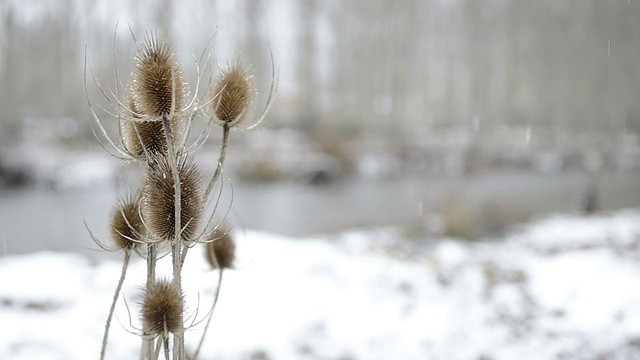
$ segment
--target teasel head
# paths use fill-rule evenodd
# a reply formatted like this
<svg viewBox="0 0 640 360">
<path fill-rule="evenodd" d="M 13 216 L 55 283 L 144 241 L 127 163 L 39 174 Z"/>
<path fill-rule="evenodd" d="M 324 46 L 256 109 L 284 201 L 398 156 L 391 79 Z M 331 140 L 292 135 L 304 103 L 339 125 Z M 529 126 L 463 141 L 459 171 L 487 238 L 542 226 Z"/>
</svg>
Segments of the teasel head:
<svg viewBox="0 0 640 360">
<path fill-rule="evenodd" d="M 129 250 L 133 250 L 144 241 L 146 234 L 146 229 L 141 219 L 139 210 L 140 196 L 131 194 L 118 200 L 113 208 L 110 219 L 110 234 L 116 249 Z"/>
<path fill-rule="evenodd" d="M 214 87 L 212 93 L 214 98 L 212 102 L 215 118 L 222 124 L 231 127 L 241 123 L 250 116 L 250 113 L 257 94 L 257 90 L 253 81 L 253 75 L 250 67 L 243 66 L 240 61 L 235 61 L 222 71 L 221 75 Z"/>
<path fill-rule="evenodd" d="M 130 109 L 132 113 L 132 118 L 123 117 L 120 122 L 121 128 L 122 143 L 127 152 L 135 159 L 146 160 L 148 156 L 159 155 L 166 155 L 168 151 L 167 143 L 162 121 L 152 121 L 144 120 L 134 100 L 134 97 L 131 92 L 127 96 Z M 173 135 L 174 146 L 178 147 L 178 142 L 184 135 L 185 128 L 182 118 L 177 116 L 173 116 L 170 121 L 171 131 Z"/>
<path fill-rule="evenodd" d="M 141 309 L 141 315 L 144 335 L 159 336 L 165 336 L 169 333 L 177 333 L 183 331 L 182 316 L 184 312 L 184 296 L 175 284 L 167 280 L 158 280 L 148 285 L 144 292 Z"/>
<path fill-rule="evenodd" d="M 143 188 L 141 207 L 142 218 L 152 238 L 161 241 L 171 241 L 175 239 L 175 194 L 174 179 L 170 160 L 163 156 L 153 156 L 148 163 Z M 205 205 L 201 182 L 201 176 L 191 157 L 187 156 L 178 156 L 177 163 L 178 175 L 180 183 L 180 216 L 181 240 L 188 242 L 194 241 L 199 235 Z"/>
<path fill-rule="evenodd" d="M 144 42 L 140 44 L 135 59 L 136 65 L 132 74 L 131 89 L 137 112 L 144 120 L 159 121 L 164 116 L 172 116 L 184 110 L 187 87 L 183 79 L 181 67 L 168 42 L 156 35 L 149 35 Z"/>
<path fill-rule="evenodd" d="M 205 244 L 206 249 L 205 252 L 206 259 L 212 268 L 229 269 L 233 268 L 235 259 L 235 243 L 232 237 L 230 230 L 226 230 L 222 228 L 215 231 L 210 235 Z"/>
</svg>

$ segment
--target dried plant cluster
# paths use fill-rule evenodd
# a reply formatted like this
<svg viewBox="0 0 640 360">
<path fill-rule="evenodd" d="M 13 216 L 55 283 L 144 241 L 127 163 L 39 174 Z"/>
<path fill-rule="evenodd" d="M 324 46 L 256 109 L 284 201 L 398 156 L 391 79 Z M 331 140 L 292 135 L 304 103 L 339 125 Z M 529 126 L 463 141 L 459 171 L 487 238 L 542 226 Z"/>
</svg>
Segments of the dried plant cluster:
<svg viewBox="0 0 640 360">
<path fill-rule="evenodd" d="M 100 241 L 89 229 L 90 236 L 105 251 L 121 251 L 124 255 L 122 270 L 105 326 L 100 357 L 105 359 L 111 321 L 133 252 L 147 259 L 147 279 L 142 290 L 139 316 L 141 327 L 131 330 L 142 337 L 141 359 L 158 359 L 162 353 L 165 359 L 181 360 L 198 358 L 219 294 L 223 270 L 232 268 L 235 256 L 235 246 L 228 228 L 222 226 L 226 216 L 219 222 L 214 221 L 218 195 L 211 195 L 216 183 L 220 182 L 230 131 L 235 128 L 249 129 L 258 125 L 268 110 L 275 88 L 275 70 L 265 109 L 252 124 L 247 125 L 257 96 L 251 69 L 236 61 L 220 71 L 214 65 L 208 49 L 195 62 L 197 80 L 192 96 L 183 73 L 182 66 L 169 43 L 163 37 L 148 33 L 142 42 L 133 37 L 136 48 L 135 65 L 125 86 L 120 86 L 115 68 L 115 90 L 103 88 L 94 76 L 95 82 L 109 103 L 116 104 L 114 111 L 103 109 L 119 123 L 119 137 L 114 141 L 109 135 L 95 111 L 88 95 L 87 99 L 93 118 L 93 129 L 99 144 L 112 155 L 122 160 L 125 165 L 135 163 L 141 170 L 140 185 L 116 203 L 111 214 L 110 229 L 111 245 Z M 199 343 L 189 350 L 185 345 L 185 330 L 204 321 L 193 319 L 189 327 L 185 325 L 185 298 L 182 288 L 182 269 L 190 249 L 200 244 L 205 247 L 204 251 L 212 269 L 218 269 L 218 283 Z M 194 153 L 206 142 L 214 127 L 216 123 L 222 131 L 219 157 L 211 178 L 206 181 L 193 158 Z M 172 274 L 169 279 L 156 279 L 156 265 L 159 256 L 171 256 Z M 203 120 L 203 132 L 194 140 L 189 139 L 193 122 Z M 206 73 L 210 79 L 205 85 L 202 81 Z"/>
</svg>

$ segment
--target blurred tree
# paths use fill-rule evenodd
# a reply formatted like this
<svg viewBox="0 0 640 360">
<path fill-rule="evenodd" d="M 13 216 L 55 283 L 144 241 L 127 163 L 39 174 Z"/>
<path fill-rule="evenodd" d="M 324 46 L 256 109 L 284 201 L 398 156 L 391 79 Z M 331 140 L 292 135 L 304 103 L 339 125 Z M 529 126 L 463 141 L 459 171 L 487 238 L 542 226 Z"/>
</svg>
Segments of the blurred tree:
<svg viewBox="0 0 640 360">
<path fill-rule="evenodd" d="M 319 100 L 321 99 L 320 89 L 317 76 L 317 60 L 318 56 L 317 49 L 318 25 L 317 21 L 318 7 L 317 0 L 307 0 L 298 3 L 299 10 L 298 33 L 298 39 L 296 59 L 297 67 L 296 71 L 297 73 L 296 79 L 298 84 L 296 97 L 298 99 L 300 122 L 302 129 L 311 134 L 317 132 L 319 116 L 318 111 Z"/>
<path fill-rule="evenodd" d="M 212 34 L 201 29 L 212 29 L 224 18 L 224 26 L 216 43 L 216 54 L 235 54 L 238 48 L 255 67 L 257 79 L 270 77 L 267 37 L 281 65 L 281 88 L 297 90 L 280 92 L 270 116 L 296 120 L 307 131 L 348 135 L 343 138 L 358 139 L 369 148 L 399 151 L 416 146 L 426 148 L 436 143 L 455 147 L 476 141 L 470 152 L 480 154 L 483 147 L 525 141 L 525 137 L 510 139 L 501 134 L 510 129 L 530 127 L 531 152 L 537 147 L 556 147 L 561 151 L 618 143 L 621 137 L 640 133 L 640 102 L 636 99 L 640 83 L 640 3 L 616 0 L 528 0 L 380 1 L 355 1 L 249 2 L 186 0 L 178 5 L 172 0 L 140 0 L 124 10 L 104 0 L 91 5 L 78 0 L 64 0 L 35 7 L 16 1 L 0 1 L 0 30 L 4 31 L 0 43 L 0 103 L 5 110 L 0 121 L 2 138 L 16 139 L 24 119 L 63 118 L 87 119 L 82 83 L 82 56 L 84 43 L 93 44 L 91 57 L 97 76 L 110 86 L 112 29 L 116 18 L 140 20 L 130 23 L 136 33 L 146 28 L 171 32 L 176 41 L 189 37 L 189 43 L 202 43 Z M 127 69 L 127 46 L 118 45 L 118 64 Z M 90 134 L 87 121 L 79 121 L 80 133 Z M 188 16 L 196 8 L 200 16 Z M 184 23 L 196 19 L 200 25 Z M 269 83 L 258 80 L 259 87 Z"/>
<path fill-rule="evenodd" d="M 3 144 L 10 139 L 15 139 L 18 124 L 19 112 L 16 103 L 16 96 L 17 74 L 16 70 L 17 60 L 15 55 L 16 49 L 16 26 L 14 16 L 14 10 L 10 3 L 4 1 L 0 10 L 2 13 L 2 23 L 3 27 L 2 31 L 4 35 L 0 44 L 1 48 L 0 56 L 0 74 L 2 81 L 2 85 L 0 88 L 0 104 L 3 110 L 0 120 L 1 131 L 0 132 L 0 139 Z"/>
<path fill-rule="evenodd" d="M 40 127 L 40 135 L 49 132 L 65 131 L 57 127 L 57 120 L 65 117 L 77 119 L 86 113 L 84 109 L 82 82 L 81 47 L 77 25 L 74 20 L 77 16 L 72 0 L 63 0 L 56 6 L 43 7 L 37 20 L 15 15 L 20 10 L 25 11 L 17 5 L 7 2 L 3 3 L 3 25 L 6 36 L 2 46 L 2 75 L 3 83 L 1 96 L 5 113 L 3 121 L 5 125 L 3 132 L 14 135 L 24 131 L 35 130 L 22 127 L 23 120 L 29 118 L 39 121 L 47 120 Z M 69 131 L 75 131 L 76 125 L 65 129 Z M 15 141 L 16 137 L 12 136 L 8 138 Z"/>
</svg>

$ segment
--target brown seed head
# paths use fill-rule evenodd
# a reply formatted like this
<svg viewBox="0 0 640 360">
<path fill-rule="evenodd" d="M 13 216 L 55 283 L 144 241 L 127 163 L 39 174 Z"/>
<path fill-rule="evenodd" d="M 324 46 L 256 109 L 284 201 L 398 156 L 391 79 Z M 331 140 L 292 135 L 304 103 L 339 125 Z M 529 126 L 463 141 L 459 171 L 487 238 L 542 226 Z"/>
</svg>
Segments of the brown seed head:
<svg viewBox="0 0 640 360">
<path fill-rule="evenodd" d="M 155 156 L 150 159 L 146 174 L 142 197 L 141 210 L 144 221 L 153 237 L 159 240 L 172 241 L 175 237 L 175 206 L 174 179 L 169 161 L 165 156 Z M 181 213 L 180 218 L 183 241 L 194 241 L 198 234 L 204 210 L 204 203 L 200 173 L 189 156 L 179 156 L 177 162 L 181 193 Z"/>
<path fill-rule="evenodd" d="M 167 154 L 167 145 L 162 122 L 156 121 L 144 121 L 136 122 L 129 120 L 122 120 L 121 124 L 123 143 L 126 150 L 134 157 L 138 159 L 145 159 L 145 151 L 150 154 Z"/>
<path fill-rule="evenodd" d="M 181 68 L 168 43 L 159 36 L 149 36 L 139 49 L 135 58 L 136 64 L 132 77 L 131 88 L 136 107 L 141 115 L 149 117 L 154 121 L 158 121 L 164 116 L 170 115 L 172 108 L 177 112 L 183 109 L 186 95 L 186 85 L 183 79 Z"/>
<path fill-rule="evenodd" d="M 183 325 L 181 322 L 181 318 L 184 311 L 184 299 L 183 295 L 174 284 L 166 280 L 160 280 L 149 285 L 144 292 L 141 312 L 143 331 L 147 334 L 156 336 L 183 331 Z"/>
<path fill-rule="evenodd" d="M 206 259 L 212 268 L 228 269 L 233 268 L 235 257 L 235 244 L 229 231 L 218 230 L 213 233 L 208 240 L 211 240 L 206 243 L 206 251 L 205 253 Z"/>
<path fill-rule="evenodd" d="M 214 108 L 215 115 L 218 120 L 229 125 L 234 125 L 239 123 L 246 119 L 249 115 L 251 106 L 257 93 L 254 85 L 252 81 L 253 76 L 249 67 L 244 67 L 238 60 L 235 63 L 227 67 L 222 73 L 213 90 L 213 96 L 216 97 L 212 103 Z"/>
<path fill-rule="evenodd" d="M 147 153 L 151 155 L 159 154 L 164 155 L 168 154 L 168 149 L 162 121 L 150 121 L 142 120 L 137 106 L 133 98 L 133 94 L 128 96 L 129 102 L 129 106 L 133 113 L 133 119 L 128 119 L 124 118 L 120 121 L 122 141 L 125 148 L 135 159 L 145 159 Z M 182 139 L 185 129 L 183 122 L 179 116 L 173 116 L 170 122 L 171 131 L 173 135 L 174 147 Z"/>
<path fill-rule="evenodd" d="M 146 231 L 139 214 L 139 196 L 133 195 L 128 196 L 119 200 L 115 205 L 111 215 L 110 228 L 111 237 L 117 249 L 132 249 L 142 241 Z"/>
</svg>

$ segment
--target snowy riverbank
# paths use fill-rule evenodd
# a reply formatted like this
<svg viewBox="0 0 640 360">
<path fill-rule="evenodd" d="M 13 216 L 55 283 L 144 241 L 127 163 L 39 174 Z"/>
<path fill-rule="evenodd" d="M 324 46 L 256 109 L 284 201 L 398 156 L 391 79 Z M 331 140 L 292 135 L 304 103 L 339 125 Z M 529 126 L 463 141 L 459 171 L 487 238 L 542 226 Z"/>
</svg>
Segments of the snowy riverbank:
<svg viewBox="0 0 640 360">
<path fill-rule="evenodd" d="M 452 239 L 424 242 L 404 239 L 400 232 L 390 229 L 351 231 L 334 237 L 299 239 L 252 231 L 238 234 L 239 268 L 227 272 L 202 359 L 493 359 L 640 359 L 640 212 L 629 210 L 596 217 L 557 216 L 539 220 L 502 239 L 473 243 Z M 58 253 L 0 256 L 0 359 L 86 359 L 98 357 L 103 325 L 121 264 L 110 255 L 96 262 L 76 254 Z M 200 308 L 196 322 L 207 312 L 217 275 L 207 270 L 200 249 L 192 250 L 185 273 L 185 286 L 188 302 L 187 316 L 194 314 L 200 294 Z M 107 359 L 134 358 L 139 350 L 139 339 L 126 330 L 132 331 L 124 301 L 118 303 Z M 137 325 L 136 305 L 145 274 L 143 260 L 134 260 L 122 293 L 131 307 L 133 326 Z M 186 334 L 189 346 L 195 345 L 203 325 L 196 326 Z"/>
</svg>

